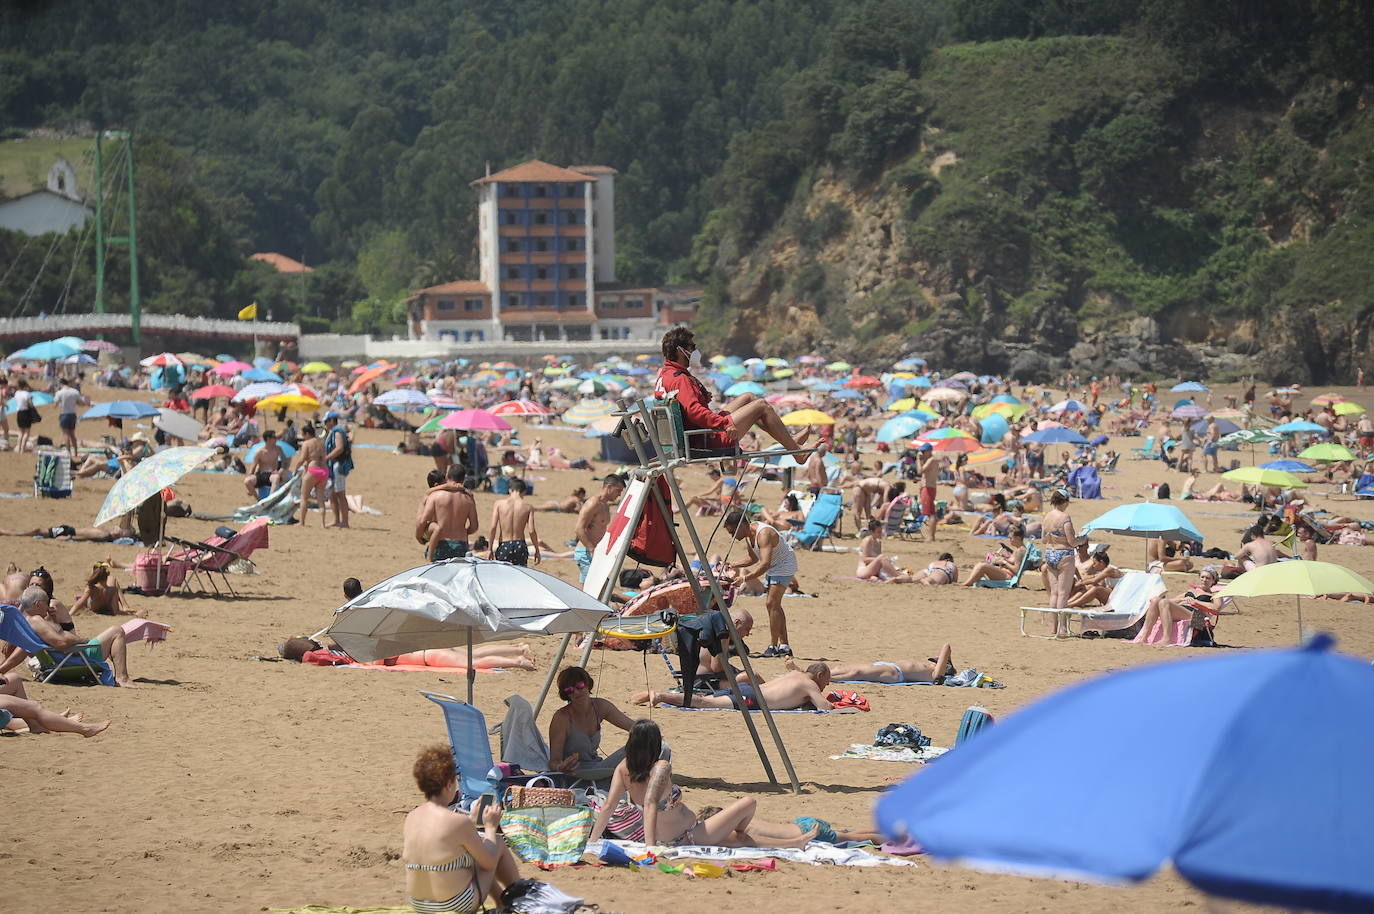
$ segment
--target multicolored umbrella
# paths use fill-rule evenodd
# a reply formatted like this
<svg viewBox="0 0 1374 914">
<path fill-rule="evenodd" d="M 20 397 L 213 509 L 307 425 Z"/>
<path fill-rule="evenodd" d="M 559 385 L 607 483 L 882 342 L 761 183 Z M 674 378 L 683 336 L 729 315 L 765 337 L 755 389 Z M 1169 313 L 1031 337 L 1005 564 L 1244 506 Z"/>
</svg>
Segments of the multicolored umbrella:
<svg viewBox="0 0 1374 914">
<path fill-rule="evenodd" d="M 185 367 L 185 362 L 178 356 L 169 352 L 164 352 L 159 354 L 151 356 L 141 360 L 139 364 L 145 367 Z"/>
<path fill-rule="evenodd" d="M 262 382 L 248 385 L 232 397 L 233 402 L 241 403 L 261 400 L 265 398 L 275 396 L 286 392 L 286 388 L 282 384 L 275 382 Z"/>
<path fill-rule="evenodd" d="M 970 465 L 979 465 L 1000 462 L 1006 459 L 1009 453 L 1006 450 L 998 448 L 987 448 L 987 449 L 971 452 L 968 455 L 966 463 Z"/>
<path fill-rule="evenodd" d="M 489 410 L 493 415 L 504 416 L 539 416 L 552 414 L 552 410 L 538 402 L 522 399 L 505 401 Z"/>
<path fill-rule="evenodd" d="M 135 510 L 146 500 L 177 481 L 215 453 L 211 448 L 187 446 L 172 448 L 156 453 L 137 464 L 117 480 L 111 488 L 94 522 L 98 526 Z"/>
<path fill-rule="evenodd" d="M 932 443 L 932 449 L 939 452 L 960 453 L 970 453 L 981 450 L 983 446 L 979 440 L 969 437 L 951 437 L 937 440 Z"/>
<path fill-rule="evenodd" d="M 573 425 L 586 425 L 597 419 L 612 415 L 616 412 L 616 406 L 608 400 L 600 399 L 588 399 L 579 402 L 571 408 L 564 412 L 562 418 L 565 423 Z"/>
</svg>

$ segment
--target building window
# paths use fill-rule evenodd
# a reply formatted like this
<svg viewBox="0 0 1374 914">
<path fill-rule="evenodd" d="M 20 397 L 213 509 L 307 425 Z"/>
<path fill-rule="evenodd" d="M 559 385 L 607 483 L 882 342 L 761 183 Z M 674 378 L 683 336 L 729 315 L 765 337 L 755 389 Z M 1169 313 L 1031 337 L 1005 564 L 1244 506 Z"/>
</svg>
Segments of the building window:
<svg viewBox="0 0 1374 914">
<path fill-rule="evenodd" d="M 519 223 L 518 215 L 517 212 L 510 210 L 502 211 L 501 218 L 502 224 L 509 225 L 515 225 Z"/>
<path fill-rule="evenodd" d="M 625 299 L 624 306 L 626 310 L 642 310 L 644 306 L 644 299 L 641 297 L 631 297 Z"/>
<path fill-rule="evenodd" d="M 581 293 L 571 293 L 568 297 L 569 304 L 571 307 L 578 308 L 582 307 L 582 297 Z"/>
<path fill-rule="evenodd" d="M 615 298 L 602 298 L 599 303 L 602 310 L 607 311 L 617 310 L 619 306 L 619 301 Z"/>
<path fill-rule="evenodd" d="M 544 267 L 537 267 L 535 270 L 535 278 L 541 280 L 547 279 L 547 269 Z"/>
<path fill-rule="evenodd" d="M 538 252 L 546 252 L 548 248 L 547 240 L 539 239 L 535 243 L 535 250 Z"/>
<path fill-rule="evenodd" d="M 436 304 L 436 310 L 439 312 L 452 312 L 456 310 L 456 301 L 452 299 L 437 299 Z"/>
<path fill-rule="evenodd" d="M 541 184 L 539 185 L 535 185 L 533 191 L 533 196 L 542 198 L 548 195 L 546 186 Z"/>
<path fill-rule="evenodd" d="M 521 301 L 520 296 L 516 294 L 508 295 L 506 304 L 508 308 L 516 308 L 520 307 Z"/>
<path fill-rule="evenodd" d="M 580 213 L 574 210 L 570 210 L 565 213 L 565 224 L 572 225 L 578 224 Z"/>
<path fill-rule="evenodd" d="M 464 308 L 465 312 L 480 312 L 484 310 L 484 300 L 481 298 L 467 298 L 464 303 Z"/>
<path fill-rule="evenodd" d="M 517 197 L 519 192 L 517 186 L 513 184 L 505 184 L 501 186 L 501 195 L 510 198 Z"/>
<path fill-rule="evenodd" d="M 582 267 L 583 266 L 574 264 L 568 267 L 567 276 L 571 279 L 578 279 L 583 278 Z"/>
<path fill-rule="evenodd" d="M 583 250 L 584 239 L 575 237 L 565 239 L 565 249 L 568 251 L 578 251 Z"/>
<path fill-rule="evenodd" d="M 543 225 L 547 224 L 548 218 L 547 213 L 543 211 L 535 211 L 533 214 L 533 223 L 536 225 Z"/>
<path fill-rule="evenodd" d="M 579 189 L 580 185 L 576 184 L 567 184 L 565 191 L 565 195 L 571 198 L 580 196 Z"/>
<path fill-rule="evenodd" d="M 540 308 L 544 308 L 548 306 L 548 295 L 545 293 L 539 293 L 534 296 L 534 306 Z"/>
<path fill-rule="evenodd" d="M 520 271 L 518 267 L 512 266 L 508 266 L 506 270 L 506 279 L 517 280 L 520 278 Z"/>
<path fill-rule="evenodd" d="M 519 253 L 521 248 L 520 240 L 515 239 L 507 239 L 505 243 L 505 250 L 509 253 Z"/>
</svg>

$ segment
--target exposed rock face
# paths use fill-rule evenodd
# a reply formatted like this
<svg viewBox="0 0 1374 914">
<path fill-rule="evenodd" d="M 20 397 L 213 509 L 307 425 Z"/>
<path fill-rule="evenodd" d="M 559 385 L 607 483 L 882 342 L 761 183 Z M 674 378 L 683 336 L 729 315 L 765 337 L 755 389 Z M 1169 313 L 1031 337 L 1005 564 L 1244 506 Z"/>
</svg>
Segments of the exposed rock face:
<svg viewBox="0 0 1374 914">
<path fill-rule="evenodd" d="M 805 226 L 843 219 L 842 229 L 804 244 L 805 231 L 779 231 L 730 267 L 728 295 L 737 317 L 724 343 L 731 352 L 765 355 L 814 349 L 860 364 L 878 365 L 912 354 L 937 365 L 1043 381 L 1069 368 L 1087 375 L 1218 377 L 1253 375 L 1269 381 L 1306 384 L 1352 378 L 1370 342 L 1370 314 L 1338 318 L 1314 308 L 1296 309 L 1263 322 L 1223 320 L 1197 313 L 1170 316 L 1165 321 L 1132 313 L 1125 302 L 1093 301 L 1093 319 L 1081 318 L 1060 300 L 1052 299 L 1029 315 L 1014 315 L 997 285 L 993 265 L 981 273 L 973 255 L 956 264 L 927 257 L 907 235 L 901 196 L 876 189 L 862 192 L 824 173 L 811 189 L 801 220 Z"/>
</svg>

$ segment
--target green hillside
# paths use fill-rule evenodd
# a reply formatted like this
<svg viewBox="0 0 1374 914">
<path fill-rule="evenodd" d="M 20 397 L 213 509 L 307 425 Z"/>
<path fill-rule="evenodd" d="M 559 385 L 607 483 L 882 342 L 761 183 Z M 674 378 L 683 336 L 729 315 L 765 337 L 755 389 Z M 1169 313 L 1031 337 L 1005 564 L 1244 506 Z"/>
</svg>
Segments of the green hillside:
<svg viewBox="0 0 1374 914">
<path fill-rule="evenodd" d="M 28 0 L 0 7 L 0 117 L 11 130 L 84 121 L 135 130 L 148 307 L 223 316 L 252 299 L 311 328 L 380 329 L 393 324 L 408 289 L 473 273 L 473 177 L 532 157 L 617 168 L 619 277 L 632 282 L 706 282 L 705 334 L 741 352 L 822 345 L 862 358 L 964 343 L 963 357 L 1000 370 L 1051 371 L 1060 357 L 1109 371 L 1170 361 L 1226 371 L 1252 360 L 1297 379 L 1348 374 L 1366 350 L 1371 299 L 1371 84 L 1374 80 L 1374 7 L 1356 0 L 870 0 L 703 0 L 384 0 L 363 6 L 335 0 L 88 4 L 67 0 Z M 78 307 L 90 296 L 89 253 L 76 238 L 56 243 L 47 262 L 76 265 L 55 279 L 37 271 L 50 247 L 0 235 L 0 305 L 15 313 Z M 245 258 L 253 250 L 278 250 L 318 267 L 303 311 L 296 288 Z M 0 148 L 2 190 L 31 179 L 34 143 L 22 152 Z"/>
</svg>

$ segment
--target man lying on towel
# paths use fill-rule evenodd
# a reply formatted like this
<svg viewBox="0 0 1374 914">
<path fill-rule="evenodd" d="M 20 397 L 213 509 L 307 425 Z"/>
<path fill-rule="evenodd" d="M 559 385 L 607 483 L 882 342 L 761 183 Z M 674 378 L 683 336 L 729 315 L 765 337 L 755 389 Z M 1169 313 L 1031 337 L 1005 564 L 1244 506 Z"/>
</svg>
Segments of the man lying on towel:
<svg viewBox="0 0 1374 914">
<path fill-rule="evenodd" d="M 804 671 L 792 671 L 761 684 L 760 690 L 770 710 L 777 711 L 807 709 L 830 711 L 836 706 L 825 698 L 825 691 L 832 679 L 831 670 L 826 663 L 813 663 Z M 710 695 L 693 695 L 691 706 L 712 709 L 739 709 L 733 692 L 726 687 Z M 630 700 L 636 704 L 658 705 L 662 704 L 683 706 L 684 694 L 652 691 L 635 693 Z M 744 698 L 745 710 L 758 710 L 758 705 L 752 687 L 747 684 L 740 684 L 739 688 Z"/>
<path fill-rule="evenodd" d="M 943 684 L 946 677 L 954 676 L 957 671 L 952 662 L 950 644 L 944 644 L 937 658 L 922 660 L 875 661 L 867 664 L 829 664 L 830 673 L 835 681 L 858 681 L 891 684 L 914 683 L 926 683 Z M 789 657 L 784 662 L 788 669 L 794 672 L 798 669 Z"/>
</svg>

